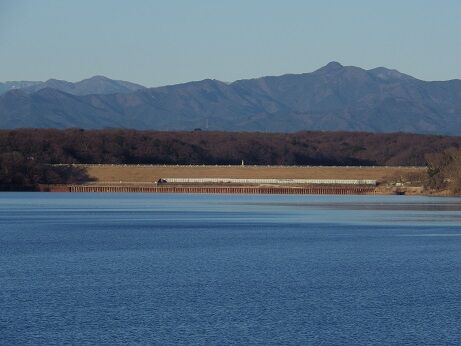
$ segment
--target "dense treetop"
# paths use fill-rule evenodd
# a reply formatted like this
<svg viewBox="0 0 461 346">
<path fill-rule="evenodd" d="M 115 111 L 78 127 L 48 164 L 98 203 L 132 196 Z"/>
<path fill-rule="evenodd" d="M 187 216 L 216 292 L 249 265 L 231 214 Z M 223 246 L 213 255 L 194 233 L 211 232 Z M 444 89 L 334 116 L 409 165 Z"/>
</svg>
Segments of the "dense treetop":
<svg viewBox="0 0 461 346">
<path fill-rule="evenodd" d="M 246 164 L 267 165 L 398 165 L 425 166 L 427 154 L 437 153 L 449 148 L 461 148 L 461 137 L 435 136 L 396 133 L 392 134 L 353 133 L 347 132 L 301 132 L 288 134 L 258 133 L 239 133 L 196 131 L 192 132 L 166 132 L 123 130 L 90 130 L 72 129 L 66 130 L 44 129 L 0 130 L 0 147 L 3 154 L 17 152 L 29 160 L 52 164 L 69 163 L 160 164 L 239 164 L 243 159 Z"/>
</svg>

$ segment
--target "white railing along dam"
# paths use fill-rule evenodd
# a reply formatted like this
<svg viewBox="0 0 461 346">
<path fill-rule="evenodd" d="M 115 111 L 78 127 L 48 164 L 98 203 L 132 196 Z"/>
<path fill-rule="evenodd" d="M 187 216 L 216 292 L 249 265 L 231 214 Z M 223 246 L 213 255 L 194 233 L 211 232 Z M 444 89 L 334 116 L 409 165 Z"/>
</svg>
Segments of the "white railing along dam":
<svg viewBox="0 0 461 346">
<path fill-rule="evenodd" d="M 367 185 L 376 186 L 377 182 L 376 180 L 362 179 L 259 179 L 227 178 L 162 178 L 162 180 L 167 183 L 173 183 L 180 184 L 184 183 L 189 184 L 204 184 L 208 183 L 219 184 L 283 184 L 291 185 L 306 184 L 313 185 L 311 184 L 324 185 Z"/>
</svg>

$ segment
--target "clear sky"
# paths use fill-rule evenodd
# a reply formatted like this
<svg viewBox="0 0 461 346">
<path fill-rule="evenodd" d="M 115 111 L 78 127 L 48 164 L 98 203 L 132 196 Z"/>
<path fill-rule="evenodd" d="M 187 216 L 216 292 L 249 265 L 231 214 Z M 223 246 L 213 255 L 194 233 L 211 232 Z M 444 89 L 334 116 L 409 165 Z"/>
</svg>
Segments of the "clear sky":
<svg viewBox="0 0 461 346">
<path fill-rule="evenodd" d="M 95 75 L 138 82 L 149 87 L 210 78 L 226 81 L 270 75 L 310 72 L 334 60 L 343 64 L 371 68 L 379 66 L 394 68 L 424 80 L 461 79 L 461 0 L 321 0 L 315 1 L 301 0 L 48 0 L 0 0 L 0 81 L 15 80 L 43 80 L 54 78 L 75 81 Z"/>
</svg>

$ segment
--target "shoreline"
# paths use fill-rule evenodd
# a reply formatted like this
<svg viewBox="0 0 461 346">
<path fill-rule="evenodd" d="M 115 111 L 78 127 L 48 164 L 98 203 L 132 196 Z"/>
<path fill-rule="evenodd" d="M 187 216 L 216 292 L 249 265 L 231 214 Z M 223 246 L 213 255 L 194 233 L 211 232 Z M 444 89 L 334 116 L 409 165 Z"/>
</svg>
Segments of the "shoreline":
<svg viewBox="0 0 461 346">
<path fill-rule="evenodd" d="M 76 193 L 80 192 L 93 193 L 184 193 L 189 194 L 193 193 L 197 194 L 272 194 L 295 195 L 401 195 L 425 195 L 421 192 L 402 190 L 398 191 L 371 186 L 366 186 L 362 185 L 356 186 L 311 185 L 301 186 L 240 185 L 236 186 L 228 185 L 157 185 L 141 185 L 137 186 L 122 184 L 117 185 L 111 184 L 107 185 L 97 184 L 86 184 L 82 185 L 40 185 L 36 191 L 45 192 Z"/>
<path fill-rule="evenodd" d="M 60 185 L 42 184 L 36 187 L 1 187 L 0 192 L 6 192 L 69 193 L 150 193 L 163 194 L 167 193 L 180 194 L 221 194 L 274 195 L 348 195 L 398 196 L 396 195 L 407 196 L 444 197 L 459 197 L 461 195 L 451 194 L 447 191 L 425 191 L 420 188 L 416 188 L 402 189 L 398 191 L 394 189 L 362 186 L 358 187 L 318 186 L 291 187 L 269 186 L 176 186 L 160 187 L 156 186 L 110 185 L 95 185 L 91 184 L 77 185 Z"/>
<path fill-rule="evenodd" d="M 358 166 L 266 166 L 242 165 L 238 166 L 226 165 L 113 165 L 109 164 L 83 165 L 74 165 L 86 170 L 89 177 L 88 181 L 70 184 L 41 184 L 34 186 L 0 185 L 0 191 L 16 191 L 65 192 L 73 193 L 77 192 L 156 193 L 203 193 L 226 194 L 270 194 L 323 195 L 327 194 L 338 195 L 398 195 L 421 196 L 454 196 L 447 191 L 433 191 L 425 189 L 418 179 L 424 171 L 424 167 Z"/>
</svg>

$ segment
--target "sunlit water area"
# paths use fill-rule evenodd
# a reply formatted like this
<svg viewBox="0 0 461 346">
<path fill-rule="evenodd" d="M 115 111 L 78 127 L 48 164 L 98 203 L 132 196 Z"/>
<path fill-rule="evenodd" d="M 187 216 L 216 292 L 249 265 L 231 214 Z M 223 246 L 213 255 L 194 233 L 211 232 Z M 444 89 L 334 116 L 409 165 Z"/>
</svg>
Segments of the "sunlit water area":
<svg viewBox="0 0 461 346">
<path fill-rule="evenodd" d="M 196 345 L 256 344 L 260 345 L 281 344 L 367 345 L 374 344 L 460 344 L 461 337 L 461 199 L 399 196 L 320 196 L 258 195 L 132 194 L 0 193 L 0 345 L 123 344 Z"/>
</svg>

